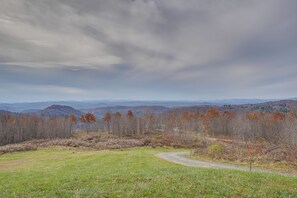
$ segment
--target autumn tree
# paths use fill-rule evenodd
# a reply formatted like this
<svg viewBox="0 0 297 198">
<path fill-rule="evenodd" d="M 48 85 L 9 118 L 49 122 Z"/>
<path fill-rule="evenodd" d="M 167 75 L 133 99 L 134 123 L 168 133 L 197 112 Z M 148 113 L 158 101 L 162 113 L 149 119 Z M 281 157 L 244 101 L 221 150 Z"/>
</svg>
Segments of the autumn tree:
<svg viewBox="0 0 297 198">
<path fill-rule="evenodd" d="M 96 122 L 96 118 L 92 113 L 88 113 L 84 115 L 83 114 L 80 118 L 80 120 L 87 128 L 87 132 L 91 131 L 90 130 L 91 125 L 95 122 Z"/>
<path fill-rule="evenodd" d="M 210 108 L 204 115 L 202 120 L 205 131 L 206 132 L 210 134 L 214 135 L 218 132 L 219 128 L 218 117 L 219 119 L 220 113 L 216 108 Z"/>
<path fill-rule="evenodd" d="M 70 120 L 71 126 L 71 133 L 72 131 L 74 126 L 77 122 L 77 117 L 75 115 L 71 114 L 72 115 L 69 115 L 68 119 Z"/>
<path fill-rule="evenodd" d="M 72 115 L 68 115 L 70 116 L 68 117 L 71 122 L 76 123 L 77 123 L 77 117 L 75 115 L 71 114 Z"/>
<path fill-rule="evenodd" d="M 133 112 L 130 110 L 129 110 L 126 115 L 126 128 L 125 126 L 126 131 L 126 135 L 136 135 L 136 131 L 137 125 Z"/>
<path fill-rule="evenodd" d="M 117 112 L 113 114 L 112 117 L 112 130 L 113 134 L 116 134 L 121 136 L 122 134 L 123 129 L 121 129 L 121 117 L 122 117 L 121 113 Z"/>
<path fill-rule="evenodd" d="M 192 114 L 189 112 L 184 112 L 182 118 L 182 122 L 184 123 L 182 123 L 184 131 L 188 131 L 192 129 L 191 128 Z"/>
<path fill-rule="evenodd" d="M 80 122 L 85 123 L 86 121 L 85 117 L 86 116 L 82 115 L 80 117 Z"/>
<path fill-rule="evenodd" d="M 103 120 L 107 125 L 108 132 L 110 133 L 110 124 L 112 117 L 110 113 L 108 112 L 104 114 Z"/>
<path fill-rule="evenodd" d="M 87 123 L 91 123 L 96 122 L 96 117 L 91 113 L 86 113 L 88 114 L 84 114 L 86 115 L 84 116 Z"/>
</svg>

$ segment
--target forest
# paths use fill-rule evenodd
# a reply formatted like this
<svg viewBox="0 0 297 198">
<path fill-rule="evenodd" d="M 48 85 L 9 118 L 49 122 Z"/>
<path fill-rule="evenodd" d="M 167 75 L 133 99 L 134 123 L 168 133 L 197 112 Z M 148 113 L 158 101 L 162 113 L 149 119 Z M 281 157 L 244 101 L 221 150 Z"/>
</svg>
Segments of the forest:
<svg viewBox="0 0 297 198">
<path fill-rule="evenodd" d="M 136 116 L 131 110 L 124 114 L 117 112 L 113 113 L 109 112 L 105 113 L 102 118 L 96 118 L 92 113 L 87 113 L 79 117 L 73 115 L 63 118 L 59 117 L 49 118 L 44 118 L 30 115 L 20 114 L 10 114 L 8 113 L 0 115 L 0 145 L 16 143 L 34 139 L 45 139 L 66 138 L 71 137 L 74 131 L 97 132 L 106 132 L 121 137 L 134 137 L 134 138 L 159 134 L 171 141 L 177 141 L 191 145 L 193 140 L 193 136 L 222 137 L 245 142 L 265 142 L 276 145 L 285 145 L 291 147 L 297 147 L 297 113 L 293 112 L 285 113 L 273 112 L 275 113 L 253 112 L 246 112 L 242 113 L 227 111 L 222 112 L 215 108 L 210 108 L 204 112 L 178 110 L 174 109 L 158 114 L 147 112 Z"/>
</svg>

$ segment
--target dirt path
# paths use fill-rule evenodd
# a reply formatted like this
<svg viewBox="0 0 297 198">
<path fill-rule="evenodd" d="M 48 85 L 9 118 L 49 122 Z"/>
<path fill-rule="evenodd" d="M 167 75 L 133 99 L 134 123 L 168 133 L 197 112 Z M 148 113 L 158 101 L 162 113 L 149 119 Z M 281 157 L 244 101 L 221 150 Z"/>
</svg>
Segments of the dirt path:
<svg viewBox="0 0 297 198">
<path fill-rule="evenodd" d="M 178 164 L 186 166 L 197 167 L 213 168 L 224 169 L 229 169 L 246 171 L 250 171 L 250 169 L 246 167 L 238 166 L 229 164 L 214 162 L 210 162 L 197 160 L 191 159 L 186 157 L 187 154 L 190 154 L 190 152 L 163 152 L 165 153 L 160 153 L 156 155 L 158 157 L 165 160 Z M 267 170 L 252 169 L 251 171 L 254 172 L 269 173 L 293 177 L 297 177 L 297 175 L 295 174 L 284 173 L 271 171 Z"/>
</svg>

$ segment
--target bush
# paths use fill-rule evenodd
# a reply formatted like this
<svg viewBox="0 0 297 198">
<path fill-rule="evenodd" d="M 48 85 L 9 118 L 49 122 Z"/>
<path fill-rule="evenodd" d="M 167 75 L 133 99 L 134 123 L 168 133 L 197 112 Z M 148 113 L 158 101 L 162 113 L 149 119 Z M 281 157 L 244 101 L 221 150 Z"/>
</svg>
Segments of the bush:
<svg viewBox="0 0 297 198">
<path fill-rule="evenodd" d="M 0 147 L 0 155 L 8 153 L 17 152 L 26 151 L 37 150 L 37 149 L 36 145 L 35 145 L 28 143 L 23 143 L 21 144 L 15 144 L 3 146 Z"/>
<path fill-rule="evenodd" d="M 209 154 L 213 157 L 220 157 L 222 154 L 224 150 L 223 146 L 219 144 L 213 144 L 209 146 L 208 149 Z"/>
</svg>

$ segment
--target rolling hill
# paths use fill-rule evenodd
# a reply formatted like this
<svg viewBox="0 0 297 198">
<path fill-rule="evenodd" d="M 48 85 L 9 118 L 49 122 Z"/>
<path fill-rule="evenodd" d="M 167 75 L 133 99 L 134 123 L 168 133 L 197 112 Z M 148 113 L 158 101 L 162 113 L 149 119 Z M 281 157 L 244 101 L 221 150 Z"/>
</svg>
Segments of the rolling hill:
<svg viewBox="0 0 297 198">
<path fill-rule="evenodd" d="M 49 118 L 54 117 L 66 117 L 72 114 L 78 117 L 84 114 L 84 113 L 80 111 L 73 108 L 74 107 L 59 105 L 52 105 L 42 110 L 35 112 L 31 113 L 34 115 L 38 115 L 37 116 Z"/>
</svg>

